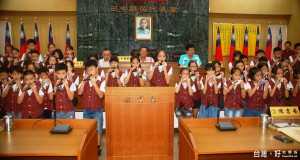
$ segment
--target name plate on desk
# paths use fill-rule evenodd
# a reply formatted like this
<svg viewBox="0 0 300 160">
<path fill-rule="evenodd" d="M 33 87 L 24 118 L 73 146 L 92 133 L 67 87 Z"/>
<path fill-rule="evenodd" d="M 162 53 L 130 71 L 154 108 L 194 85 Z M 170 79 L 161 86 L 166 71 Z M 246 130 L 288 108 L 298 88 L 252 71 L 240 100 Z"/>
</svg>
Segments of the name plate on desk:
<svg viewBox="0 0 300 160">
<path fill-rule="evenodd" d="M 296 106 L 272 106 L 274 107 L 270 107 L 271 116 L 274 117 L 300 117 L 299 108 Z"/>
<path fill-rule="evenodd" d="M 119 61 L 122 62 L 130 62 L 130 60 L 131 56 L 118 56 Z"/>
<path fill-rule="evenodd" d="M 83 61 L 75 61 L 74 63 L 74 67 L 79 67 L 83 66 Z"/>
</svg>

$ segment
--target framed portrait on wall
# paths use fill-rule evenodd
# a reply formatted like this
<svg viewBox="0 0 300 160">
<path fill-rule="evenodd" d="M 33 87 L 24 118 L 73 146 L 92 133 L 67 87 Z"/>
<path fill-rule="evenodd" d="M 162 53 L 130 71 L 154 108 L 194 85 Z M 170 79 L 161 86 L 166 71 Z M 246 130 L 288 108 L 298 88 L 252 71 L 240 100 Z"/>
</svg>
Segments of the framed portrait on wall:
<svg viewBox="0 0 300 160">
<path fill-rule="evenodd" d="M 135 18 L 135 39 L 136 41 L 143 40 L 147 40 L 151 41 L 153 36 L 153 16 L 145 15 L 136 15 Z"/>
</svg>

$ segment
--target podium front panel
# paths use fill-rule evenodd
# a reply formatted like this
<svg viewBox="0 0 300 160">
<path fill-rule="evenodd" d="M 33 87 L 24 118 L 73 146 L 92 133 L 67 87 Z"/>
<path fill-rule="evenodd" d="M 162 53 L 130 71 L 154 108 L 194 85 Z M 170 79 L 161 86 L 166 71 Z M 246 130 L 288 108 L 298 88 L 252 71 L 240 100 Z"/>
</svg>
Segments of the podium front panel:
<svg viewBox="0 0 300 160">
<path fill-rule="evenodd" d="M 105 104 L 106 116 L 106 129 L 107 157 L 113 159 L 119 157 L 137 157 L 135 156 L 144 157 L 173 157 L 174 111 L 174 87 L 129 87 L 119 88 L 107 87 L 106 90 Z"/>
</svg>

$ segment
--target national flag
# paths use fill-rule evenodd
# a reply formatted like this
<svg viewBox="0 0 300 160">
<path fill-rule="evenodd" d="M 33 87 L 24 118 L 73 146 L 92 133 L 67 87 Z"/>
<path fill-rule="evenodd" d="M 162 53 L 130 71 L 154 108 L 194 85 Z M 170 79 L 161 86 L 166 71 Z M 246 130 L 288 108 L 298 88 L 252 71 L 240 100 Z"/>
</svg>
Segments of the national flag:
<svg viewBox="0 0 300 160">
<path fill-rule="evenodd" d="M 223 62 L 222 50 L 221 45 L 220 34 L 219 25 L 218 27 L 217 35 L 216 44 L 215 59 L 221 62 Z"/>
<path fill-rule="evenodd" d="M 35 51 L 36 49 L 40 54 L 40 45 L 39 36 L 38 32 L 37 21 L 35 21 L 35 28 L 34 35 L 34 39 L 36 43 Z"/>
<path fill-rule="evenodd" d="M 69 22 L 67 22 L 67 26 L 66 37 L 65 52 L 65 55 L 67 55 L 66 49 L 68 45 L 69 47 L 71 45 L 70 38 L 70 33 L 69 26 Z"/>
<path fill-rule="evenodd" d="M 23 21 L 21 21 L 21 26 L 20 41 L 20 57 L 21 59 L 23 55 L 26 51 L 27 46 L 26 41 L 27 41 L 26 38 L 25 32 L 23 24 Z"/>
<path fill-rule="evenodd" d="M 260 34 L 259 31 L 259 25 L 257 25 L 257 33 L 256 44 L 255 51 L 259 50 Z"/>
<path fill-rule="evenodd" d="M 234 31 L 235 33 L 234 29 L 234 25 L 233 24 L 232 31 L 231 42 L 230 51 L 229 62 L 232 62 L 233 60 L 233 54 L 236 50 L 236 46 L 235 35 Z"/>
<path fill-rule="evenodd" d="M 243 55 L 249 56 L 248 55 L 248 32 L 247 27 L 246 25 L 245 33 L 244 42 L 243 51 Z"/>
<path fill-rule="evenodd" d="M 281 25 L 280 27 L 279 33 L 278 44 L 278 48 L 279 46 L 282 50 L 282 38 Z"/>
<path fill-rule="evenodd" d="M 48 43 L 53 43 L 53 39 L 52 30 L 52 26 L 50 21 L 49 23 L 49 39 Z"/>
<path fill-rule="evenodd" d="M 272 37 L 270 25 L 269 24 L 268 31 L 267 39 L 266 54 L 266 58 L 271 59 L 272 47 Z"/>
<path fill-rule="evenodd" d="M 9 25 L 7 20 L 6 22 L 6 26 L 5 39 L 5 46 L 10 45 L 11 45 L 11 39 Z"/>
</svg>

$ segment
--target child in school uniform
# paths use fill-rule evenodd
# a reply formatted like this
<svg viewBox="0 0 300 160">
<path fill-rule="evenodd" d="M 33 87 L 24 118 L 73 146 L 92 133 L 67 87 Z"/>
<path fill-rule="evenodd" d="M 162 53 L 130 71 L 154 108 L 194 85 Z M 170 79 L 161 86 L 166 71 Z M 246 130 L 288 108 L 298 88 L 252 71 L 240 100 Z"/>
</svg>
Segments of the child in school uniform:
<svg viewBox="0 0 300 160">
<path fill-rule="evenodd" d="M 234 67 L 240 68 L 242 72 L 241 79 L 242 80 L 246 83 L 248 80 L 248 72 L 245 67 L 245 65 L 243 61 L 244 60 L 239 60 L 235 61 Z"/>
<path fill-rule="evenodd" d="M 36 68 L 39 69 L 39 68 L 44 66 L 43 62 L 41 62 L 39 61 L 39 57 L 40 53 L 36 50 L 32 50 L 30 51 L 31 57 L 31 62 L 33 62 L 34 63 Z"/>
<path fill-rule="evenodd" d="M 48 48 L 48 52 L 44 55 L 43 59 L 43 63 L 45 64 L 49 56 L 52 55 L 53 51 L 56 49 L 56 45 L 53 43 L 48 43 L 47 48 Z"/>
<path fill-rule="evenodd" d="M 258 67 L 259 62 L 259 58 L 264 57 L 265 57 L 265 51 L 261 49 L 260 49 L 256 51 L 255 54 L 255 55 L 257 59 L 254 60 L 250 62 L 250 68 L 254 67 Z"/>
<path fill-rule="evenodd" d="M 26 51 L 26 53 L 21 53 L 22 55 L 21 60 L 26 61 L 26 60 L 30 61 L 31 59 L 31 55 L 30 51 L 35 49 L 36 45 L 36 41 L 33 39 L 28 39 L 26 42 L 27 46 Z M 41 53 L 38 58 L 38 61 L 41 62 L 43 61 L 43 59 L 41 55 Z"/>
<path fill-rule="evenodd" d="M 246 91 L 248 96 L 247 95 L 247 100 L 245 108 L 244 117 L 259 117 L 262 113 L 267 112 L 267 108 L 265 108 L 265 101 L 268 97 L 268 89 L 269 83 L 267 80 L 263 81 L 262 73 L 260 69 L 256 67 L 254 67 L 250 69 L 249 73 L 249 77 L 251 80 L 246 83 L 245 88 Z"/>
<path fill-rule="evenodd" d="M 67 46 L 66 48 L 67 56 L 65 57 L 65 61 L 70 61 L 74 62 L 77 61 L 77 57 L 75 55 L 74 51 L 73 46 Z"/>
<path fill-rule="evenodd" d="M 242 72 L 240 68 L 234 67 L 231 71 L 231 79 L 225 82 L 227 83 L 224 84 L 223 93 L 225 97 L 226 95 L 225 102 L 225 117 L 242 117 L 244 105 L 244 98 L 246 98 L 246 92 L 244 88 L 244 81 L 242 80 L 241 79 Z"/>
<path fill-rule="evenodd" d="M 1 87 L 1 91 L 2 95 L 1 94 L 2 99 L 2 103 L 3 107 L 6 112 L 6 115 L 8 115 L 12 116 L 17 119 L 21 119 L 22 118 L 21 113 L 21 107 L 17 102 L 19 92 L 22 87 L 22 78 L 23 70 L 21 66 L 14 65 L 16 66 L 12 66 L 10 70 L 10 74 L 12 78 L 11 80 L 8 80 L 8 76 L 4 82 L 3 83 Z"/>
<path fill-rule="evenodd" d="M 293 87 L 291 83 L 285 78 L 283 77 L 284 75 L 284 70 L 278 65 L 277 65 L 272 68 L 272 77 L 270 81 L 269 82 L 270 87 L 269 88 L 269 94 L 268 105 L 271 106 L 285 106 L 288 104 L 286 100 L 288 97 L 289 99 L 289 94 L 290 88 L 292 88 Z"/>
<path fill-rule="evenodd" d="M 62 63 L 60 63 L 55 66 L 55 74 L 57 78 L 56 82 L 52 83 L 54 84 L 54 89 L 56 113 L 56 117 L 59 119 L 73 119 L 74 117 L 74 108 L 73 104 L 74 92 L 76 91 L 76 87 L 74 83 L 70 81 L 67 80 L 67 73 L 68 69 L 66 64 Z"/>
<path fill-rule="evenodd" d="M 43 99 L 42 107 L 44 110 L 44 118 L 49 119 L 47 118 L 51 119 L 53 114 L 54 113 L 52 113 L 54 109 L 53 104 L 53 89 L 52 82 L 49 77 L 48 68 L 44 67 L 42 67 L 38 69 L 39 75 L 39 81 L 41 85 L 42 90 L 44 94 Z"/>
<path fill-rule="evenodd" d="M 125 71 L 125 77 L 124 81 L 126 86 L 129 87 L 143 87 L 145 84 L 145 80 L 147 80 L 146 75 L 146 71 L 145 71 L 142 69 L 141 68 L 140 60 L 138 56 L 132 56 L 130 60 L 131 64 L 131 68 Z"/>
<path fill-rule="evenodd" d="M 269 68 L 267 63 L 261 62 L 257 65 L 258 67 L 261 71 L 262 72 L 263 80 L 269 80 L 272 76 L 271 70 Z"/>
<path fill-rule="evenodd" d="M 294 80 L 292 80 L 293 88 L 291 88 L 291 95 L 292 93 L 291 99 L 291 103 L 289 103 L 293 106 L 298 106 L 300 110 L 300 66 L 298 66 L 295 71 L 295 74 L 296 76 Z"/>
<path fill-rule="evenodd" d="M 279 47 L 275 47 L 273 50 L 273 58 L 268 61 L 269 68 L 273 69 L 272 68 L 276 65 L 279 65 L 280 63 L 280 61 L 282 57 L 282 49 Z"/>
<path fill-rule="evenodd" d="M 283 68 L 284 72 L 284 79 L 285 77 L 288 81 L 289 83 L 292 79 L 293 81 L 293 69 L 290 65 L 290 59 L 286 57 L 283 57 L 280 62 L 280 66 Z"/>
<path fill-rule="evenodd" d="M 8 67 L 9 68 L 15 65 L 23 66 L 21 65 L 23 65 L 23 61 L 19 59 L 20 55 L 19 49 L 15 48 L 12 48 L 11 52 L 13 59 L 13 60 L 9 62 Z"/>
<path fill-rule="evenodd" d="M 216 118 L 218 113 L 218 105 L 219 97 L 218 99 L 219 93 L 219 88 L 221 88 L 221 84 L 220 80 L 217 80 L 215 74 L 215 67 L 212 63 L 208 63 L 205 67 L 206 77 L 203 77 L 201 81 L 200 80 L 201 87 L 202 93 L 203 91 L 203 96 L 201 99 L 201 104 L 199 112 L 198 118 Z"/>
<path fill-rule="evenodd" d="M 199 72 L 197 72 L 198 67 L 197 62 L 193 61 L 190 61 L 188 65 L 190 72 L 191 86 L 193 86 L 196 88 L 193 91 L 193 97 L 194 105 L 192 111 L 193 109 L 193 118 L 197 118 L 199 109 L 201 105 L 201 93 L 200 87 L 201 89 L 200 81 L 202 77 Z"/>
<path fill-rule="evenodd" d="M 17 101 L 18 104 L 21 104 L 22 108 L 22 118 L 30 118 L 39 119 L 44 117 L 43 114 L 43 109 L 41 105 L 43 101 L 43 98 L 44 94 L 41 88 L 41 84 L 37 81 L 35 77 L 35 73 L 31 70 L 28 70 L 23 73 L 23 81 L 22 90 L 19 91 L 19 95 Z"/>
<path fill-rule="evenodd" d="M 45 65 L 48 69 L 49 73 L 49 77 L 51 81 L 56 81 L 56 77 L 54 76 L 55 66 L 57 63 L 58 65 L 58 59 L 53 55 L 49 55 L 45 63 Z"/>
<path fill-rule="evenodd" d="M 193 92 L 196 90 L 194 85 L 193 87 L 191 81 L 190 76 L 190 72 L 188 68 L 182 68 L 180 71 L 180 80 L 178 84 L 176 82 L 175 87 L 175 94 L 177 95 L 175 103 L 175 114 L 177 118 L 192 118 L 193 116 L 193 112 L 192 108 L 194 105 L 193 96 Z"/>
<path fill-rule="evenodd" d="M 105 75 L 104 70 L 102 70 L 99 66 L 98 68 L 98 72 L 97 72 L 99 76 L 100 76 L 105 79 Z M 94 61 L 98 62 L 98 57 L 95 55 L 89 55 L 87 59 L 90 60 L 96 60 Z M 86 75 L 86 71 L 84 71 L 83 76 L 84 77 Z"/>
<path fill-rule="evenodd" d="M 291 66 L 295 71 L 299 65 L 300 67 L 300 43 L 296 43 L 294 46 L 295 52 L 295 54 L 290 56 L 289 58 L 290 60 Z"/>
<path fill-rule="evenodd" d="M 105 91 L 105 81 L 102 77 L 98 75 L 97 70 L 98 72 L 98 66 L 97 61 L 91 60 L 87 60 L 85 67 L 87 74 L 83 79 L 79 87 L 78 92 L 79 95 L 83 95 L 82 99 L 83 117 L 85 119 L 97 119 L 98 121 L 98 154 L 102 153 L 101 152 L 101 137 L 103 125 L 103 99 Z"/>
<path fill-rule="evenodd" d="M 59 64 L 60 63 L 64 63 L 64 56 L 63 52 L 59 49 L 56 49 L 53 51 L 53 55 L 57 58 Z"/>
<path fill-rule="evenodd" d="M 74 83 L 77 89 L 79 85 L 79 77 L 78 75 L 74 73 L 74 65 L 73 61 L 68 60 L 67 62 L 66 60 L 66 64 L 68 68 L 67 76 L 67 80 L 68 80 Z M 78 94 L 75 90 L 74 95 L 73 102 L 73 106 L 76 107 L 78 103 Z"/>
<path fill-rule="evenodd" d="M 150 86 L 158 86 L 163 87 L 169 86 L 170 80 L 172 75 L 172 71 L 173 71 L 172 67 L 166 63 L 166 61 L 167 55 L 165 50 L 159 50 L 156 54 L 155 58 L 155 62 L 154 64 L 150 66 L 150 69 L 149 78 L 151 82 L 150 81 Z"/>
<path fill-rule="evenodd" d="M 235 61 L 239 60 L 242 54 L 241 51 L 237 50 L 235 52 L 234 50 L 232 62 L 228 62 L 230 63 L 228 65 L 229 73 L 233 67 L 234 67 Z"/>
<path fill-rule="evenodd" d="M 223 89 L 222 87 L 225 83 L 226 79 L 223 71 L 221 71 L 221 62 L 217 60 L 213 60 L 212 63 L 215 67 L 216 71 L 215 76 L 216 74 L 216 79 L 220 81 L 221 83 L 221 88 L 219 90 L 219 103 L 218 101 L 219 106 L 217 106 L 221 109 L 225 108 L 224 107 L 224 100 Z"/>
<path fill-rule="evenodd" d="M 245 69 L 247 72 L 251 69 L 250 68 L 248 64 L 248 56 L 244 55 L 241 55 L 240 57 L 240 61 L 241 59 L 244 63 Z"/>
<path fill-rule="evenodd" d="M 119 64 L 119 62 L 118 57 L 114 56 L 112 56 L 109 60 L 111 68 L 109 69 L 108 70 L 105 77 L 106 86 L 109 87 L 120 87 L 124 86 L 124 80 L 125 76 L 124 72 L 120 71 L 118 66 Z"/>
</svg>

